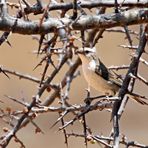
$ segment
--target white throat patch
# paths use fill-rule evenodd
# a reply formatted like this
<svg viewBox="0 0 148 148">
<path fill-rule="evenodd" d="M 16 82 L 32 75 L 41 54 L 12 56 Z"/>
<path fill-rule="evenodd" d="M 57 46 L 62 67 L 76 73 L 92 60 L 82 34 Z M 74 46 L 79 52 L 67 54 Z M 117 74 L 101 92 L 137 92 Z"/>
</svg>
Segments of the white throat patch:
<svg viewBox="0 0 148 148">
<path fill-rule="evenodd" d="M 95 60 L 91 60 L 89 63 L 88 69 L 91 70 L 95 71 L 96 67 L 96 63 Z"/>
</svg>

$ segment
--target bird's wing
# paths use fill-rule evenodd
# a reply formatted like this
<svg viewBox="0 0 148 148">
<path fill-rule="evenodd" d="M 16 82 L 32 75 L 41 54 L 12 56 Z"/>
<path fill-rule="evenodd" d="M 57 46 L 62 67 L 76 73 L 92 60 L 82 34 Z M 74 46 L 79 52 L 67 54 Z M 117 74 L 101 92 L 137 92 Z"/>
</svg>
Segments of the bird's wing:
<svg viewBox="0 0 148 148">
<path fill-rule="evenodd" d="M 109 82 L 110 80 L 113 84 L 114 83 L 120 87 L 121 87 L 122 83 L 122 81 L 118 79 L 120 78 L 116 75 L 115 76 L 115 72 L 114 74 L 110 69 L 109 71 Z"/>
<path fill-rule="evenodd" d="M 118 79 L 117 75 L 114 74 L 114 73 L 109 70 L 108 69 L 98 58 L 95 71 L 97 74 L 102 76 L 102 78 L 104 78 L 106 80 L 112 82 L 110 83 L 114 83 L 120 87 L 121 87 L 122 82 Z"/>
<path fill-rule="evenodd" d="M 106 66 L 98 59 L 96 65 L 95 72 L 99 75 L 101 75 L 104 79 L 108 81 L 109 79 L 109 72 Z"/>
</svg>

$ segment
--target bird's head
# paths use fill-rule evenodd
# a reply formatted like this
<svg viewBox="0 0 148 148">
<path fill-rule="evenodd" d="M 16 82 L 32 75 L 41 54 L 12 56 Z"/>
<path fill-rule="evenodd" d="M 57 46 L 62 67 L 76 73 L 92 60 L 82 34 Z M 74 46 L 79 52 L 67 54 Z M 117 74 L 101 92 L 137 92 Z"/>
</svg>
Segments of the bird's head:
<svg viewBox="0 0 148 148">
<path fill-rule="evenodd" d="M 94 47 L 92 48 L 86 47 L 82 48 L 78 48 L 80 49 L 76 50 L 76 54 L 81 55 L 79 56 L 83 55 L 87 57 L 90 57 L 96 53 L 96 48 Z"/>
<path fill-rule="evenodd" d="M 82 48 L 78 48 L 80 49 L 76 50 L 76 55 L 77 53 L 80 58 L 82 62 L 82 65 L 84 63 L 88 63 L 93 60 L 94 60 L 94 59 L 96 56 L 96 48 L 94 47 L 92 48 L 86 47 Z"/>
</svg>

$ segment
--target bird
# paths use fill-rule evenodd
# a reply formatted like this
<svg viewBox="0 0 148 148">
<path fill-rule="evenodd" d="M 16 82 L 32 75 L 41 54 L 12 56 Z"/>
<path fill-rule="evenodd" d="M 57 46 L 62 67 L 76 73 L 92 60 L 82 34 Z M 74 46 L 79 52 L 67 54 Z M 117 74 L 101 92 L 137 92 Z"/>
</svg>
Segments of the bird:
<svg viewBox="0 0 148 148">
<path fill-rule="evenodd" d="M 93 88 L 97 91 L 104 94 L 105 95 L 110 97 L 111 96 L 116 96 L 118 93 L 122 85 L 122 80 L 118 79 L 117 75 L 116 75 L 104 65 L 102 61 L 98 58 L 97 57 L 96 52 L 96 48 L 95 47 L 89 48 L 91 47 L 84 47 L 76 50 L 76 55 L 77 53 L 80 59 L 81 59 L 82 65 L 82 69 L 84 77 L 88 84 L 88 86 Z M 133 95 L 128 91 L 127 92 L 128 96 L 133 98 L 135 100 L 141 104 L 148 104 L 144 101 L 140 99 L 142 98 L 136 97 Z"/>
</svg>

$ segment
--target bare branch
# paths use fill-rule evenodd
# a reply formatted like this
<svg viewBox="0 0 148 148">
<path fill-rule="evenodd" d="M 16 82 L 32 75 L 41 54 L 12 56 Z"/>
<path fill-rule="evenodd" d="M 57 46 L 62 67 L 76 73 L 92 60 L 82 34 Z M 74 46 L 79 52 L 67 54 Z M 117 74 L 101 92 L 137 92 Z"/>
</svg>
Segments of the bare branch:
<svg viewBox="0 0 148 148">
<path fill-rule="evenodd" d="M 136 9 L 134 10 L 125 11 L 121 13 L 113 14 L 109 15 L 103 14 L 99 16 L 91 15 L 82 16 L 78 21 L 73 24 L 72 23 L 73 28 L 78 30 L 83 29 L 100 28 L 109 28 L 118 26 L 131 25 L 142 23 L 147 23 L 148 21 L 148 13 L 147 15 L 148 9 L 142 9 L 144 10 Z"/>
<path fill-rule="evenodd" d="M 102 1 L 93 1 L 93 3 L 90 1 L 85 1 L 83 0 L 79 5 L 83 8 L 87 8 L 89 9 L 97 7 L 112 7 L 116 6 L 114 4 L 114 0 L 109 0 L 111 1 L 106 0 Z M 134 0 L 130 1 L 132 0 L 124 0 L 124 3 L 122 0 L 118 0 L 118 6 L 127 7 L 147 7 L 148 5 L 148 4 L 147 0 L 139 0 L 141 1 Z M 59 10 L 63 10 L 67 11 L 71 9 L 73 9 L 73 3 L 71 2 L 67 3 L 58 3 L 54 4 L 56 3 L 50 5 L 49 7 L 49 11 Z M 25 8 L 25 12 L 26 14 L 33 13 L 38 14 L 43 12 L 43 10 L 39 9 L 38 8 L 38 7 L 33 6 L 35 7 L 27 7 Z M 7 2 L 7 5 L 12 7 L 12 6 L 16 8 L 19 8 L 20 6 L 19 4 L 15 3 Z"/>
<path fill-rule="evenodd" d="M 33 106 L 35 105 L 38 100 L 38 98 L 33 98 L 33 100 L 27 108 L 27 112 L 22 115 L 13 129 L 9 132 L 7 133 L 9 134 L 5 135 L 0 144 L 2 147 L 6 147 L 9 143 L 12 137 L 15 136 L 16 133 L 19 129 L 21 125 L 24 120 L 28 115 Z"/>
<path fill-rule="evenodd" d="M 49 0 L 49 2 L 44 2 L 41 0 L 32 1 L 31 3 L 26 0 L 18 0 L 18 3 L 10 2 L 6 2 L 6 0 L 0 0 L 0 31 L 4 31 L 0 38 L 0 45 L 6 42 L 12 47 L 8 39 L 9 35 L 12 33 L 17 33 L 25 35 L 31 35 L 36 34 L 36 38 L 34 37 L 38 43 L 38 48 L 34 51 L 41 60 L 35 68 L 42 66 L 43 71 L 38 73 L 43 75 L 39 78 L 2 67 L 0 67 L 0 72 L 4 74 L 8 77 L 12 75 L 25 80 L 32 82 L 36 85 L 36 93 L 32 95 L 32 100 L 29 102 L 25 102 L 24 99 L 11 97 L 11 95 L 4 95 L 10 100 L 18 104 L 23 105 L 23 109 L 19 109 L 14 110 L 13 107 L 8 107 L 6 103 L 0 100 L 0 118 L 10 129 L 6 127 L 3 128 L 4 135 L 0 135 L 0 146 L 6 148 L 12 139 L 22 147 L 26 146 L 20 139 L 16 133 L 30 123 L 35 127 L 35 133 L 43 133 L 42 129 L 38 126 L 34 119 L 39 118 L 41 115 L 52 112 L 61 116 L 54 121 L 52 121 L 54 127 L 56 125 L 61 121 L 62 126 L 58 128 L 64 133 L 66 146 L 69 147 L 68 138 L 71 136 L 81 137 L 85 139 L 85 144 L 87 148 L 88 142 L 94 143 L 97 142 L 100 146 L 117 148 L 123 145 L 127 147 L 131 146 L 136 147 L 146 147 L 148 146 L 127 139 L 126 136 L 120 133 L 120 125 L 119 121 L 127 103 L 129 98 L 131 98 L 142 104 L 148 105 L 146 96 L 133 91 L 137 79 L 148 86 L 148 80 L 145 78 L 138 74 L 141 73 L 140 62 L 143 63 L 144 68 L 148 66 L 147 57 L 146 45 L 148 38 L 148 0 L 73 0 L 65 2 L 64 0 Z M 111 91 L 113 96 L 106 96 L 106 94 L 103 90 L 101 95 L 95 96 L 91 96 L 90 89 L 88 89 L 86 98 L 84 98 L 84 103 L 72 105 L 71 100 L 71 87 L 74 81 L 79 75 L 81 71 L 78 69 L 81 64 L 81 60 L 76 53 L 76 50 L 82 47 L 93 48 L 102 41 L 98 39 L 103 38 L 109 32 L 120 33 L 125 35 L 129 45 L 120 45 L 120 47 L 131 49 L 130 52 L 131 63 L 128 65 L 111 66 L 107 68 L 102 68 L 98 66 L 98 63 L 104 64 L 102 62 L 97 62 L 97 57 L 90 56 L 90 61 L 86 59 L 86 67 L 82 65 L 83 73 L 84 71 L 84 67 L 89 70 L 90 66 L 99 68 L 100 74 L 98 72 L 99 78 L 103 80 L 100 83 L 100 89 L 106 89 L 108 92 Z M 112 131 L 109 137 L 104 137 L 102 134 L 94 135 L 93 130 L 89 126 L 86 119 L 86 115 L 90 112 L 93 113 L 95 110 L 100 111 L 104 110 L 110 113 L 112 109 L 113 126 Z M 68 129 L 65 128 L 75 123 L 77 120 L 83 128 L 82 134 L 72 133 L 68 133 Z M 92 80 L 96 84 L 99 80 L 95 82 L 95 77 L 97 80 L 97 75 L 93 78 L 94 69 L 89 77 L 93 79 L 88 82 L 89 86 Z M 118 87 L 114 90 L 110 84 L 112 77 L 118 82 L 113 86 Z M 131 25 L 137 25 L 133 29 L 138 28 L 137 31 L 133 31 Z M 135 45 L 137 39 L 139 42 L 139 46 Z M 87 77 L 87 72 L 83 74 L 85 78 Z M 14 10 L 8 12 L 9 7 Z M 144 53 L 145 59 L 142 58 L 142 53 Z M 126 75 L 121 73 L 126 71 Z M 104 73 L 109 76 L 104 77 Z M 77 89 L 73 91 L 77 94 Z M 76 82 L 80 85 L 81 85 L 81 82 Z M 105 86 L 101 88 L 104 82 Z M 71 119 L 69 115 L 73 114 Z M 37 20 L 33 20 L 35 16 Z M 81 56 L 85 56 L 84 52 Z"/>
<path fill-rule="evenodd" d="M 109 15 L 103 14 L 99 16 L 94 16 L 96 15 L 91 16 L 87 15 L 81 16 L 79 20 L 75 21 L 74 22 L 72 25 L 73 29 L 76 30 L 89 29 L 98 27 L 101 28 L 109 28 L 119 26 L 130 25 L 146 23 L 148 22 L 148 9 L 144 8 L 146 9 L 139 9 L 131 10 L 116 14 L 111 14 Z M 45 22 L 43 22 L 41 26 L 39 25 L 40 23 L 39 21 L 35 22 L 31 21 L 30 22 L 19 19 L 12 17 L 9 16 L 2 19 L 0 19 L 0 30 L 5 31 L 12 31 L 13 33 L 28 34 L 44 34 L 48 33 L 53 32 L 59 28 L 63 28 L 63 24 L 60 22 L 62 22 L 66 25 L 67 25 L 72 21 L 69 19 L 65 19 L 67 18 L 62 19 L 50 18 Z"/>
<path fill-rule="evenodd" d="M 27 74 L 26 75 L 15 71 L 14 70 L 10 70 L 6 68 L 2 67 L 0 68 L 6 73 L 8 73 L 13 75 L 19 77 L 19 79 L 25 79 L 36 83 L 40 83 L 40 80 L 37 78 Z"/>
<path fill-rule="evenodd" d="M 148 26 L 146 26 L 141 37 L 141 39 L 139 43 L 138 49 L 136 51 L 135 56 L 132 61 L 130 65 L 129 69 L 126 75 L 121 88 L 119 92 L 118 96 L 120 99 L 116 101 L 115 101 L 113 109 L 113 119 L 114 135 L 114 145 L 118 147 L 119 143 L 119 126 L 118 119 L 119 121 L 118 113 L 119 109 L 125 94 L 126 94 L 127 90 L 128 90 L 128 86 L 130 82 L 131 78 L 129 75 L 131 73 L 135 73 L 135 69 L 137 69 L 139 64 L 139 61 L 141 56 L 144 51 L 147 41 L 147 37 L 146 35 L 148 30 Z"/>
</svg>

